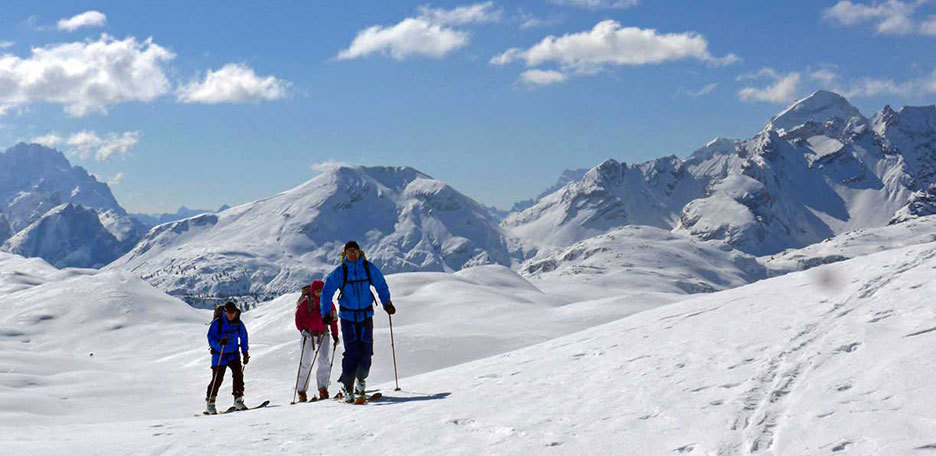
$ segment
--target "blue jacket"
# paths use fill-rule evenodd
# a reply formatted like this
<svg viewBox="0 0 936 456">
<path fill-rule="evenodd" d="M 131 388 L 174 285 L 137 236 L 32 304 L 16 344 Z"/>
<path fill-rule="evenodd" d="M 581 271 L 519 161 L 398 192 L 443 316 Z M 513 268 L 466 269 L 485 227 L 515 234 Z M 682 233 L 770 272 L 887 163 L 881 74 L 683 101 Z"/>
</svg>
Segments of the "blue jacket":
<svg viewBox="0 0 936 456">
<path fill-rule="evenodd" d="M 357 323 L 373 316 L 373 310 L 358 312 L 349 311 L 355 309 L 367 309 L 372 306 L 374 299 L 369 286 L 363 258 L 355 262 L 343 258 L 343 264 L 347 266 L 347 279 L 339 301 L 339 318 Z M 344 281 L 344 274 L 342 265 L 338 265 L 327 277 L 323 288 L 320 308 L 323 317 L 332 311 L 332 302 L 335 292 L 340 290 Z M 390 293 L 383 274 L 373 263 L 369 263 L 371 280 L 381 302 L 385 303 L 390 301 Z"/>
<path fill-rule="evenodd" d="M 237 317 L 233 322 L 228 322 L 225 315 L 213 320 L 209 327 L 207 337 L 211 350 L 212 357 L 211 359 L 212 367 L 228 364 L 239 356 L 238 350 L 246 356 L 248 353 L 248 334 L 245 326 L 240 319 L 240 312 Z M 227 345 L 221 345 L 221 338 L 226 338 Z M 223 351 L 223 359 L 221 354 Z"/>
</svg>

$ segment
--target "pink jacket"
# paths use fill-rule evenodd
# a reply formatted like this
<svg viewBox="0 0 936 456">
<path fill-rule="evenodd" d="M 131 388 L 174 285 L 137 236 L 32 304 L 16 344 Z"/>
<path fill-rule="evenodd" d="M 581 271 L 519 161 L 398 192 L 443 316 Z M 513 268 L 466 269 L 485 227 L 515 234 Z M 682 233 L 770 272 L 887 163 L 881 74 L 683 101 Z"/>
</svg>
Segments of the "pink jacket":
<svg viewBox="0 0 936 456">
<path fill-rule="evenodd" d="M 295 320 L 296 326 L 299 331 L 306 330 L 316 335 L 324 333 L 328 329 L 322 322 L 320 310 L 320 299 L 314 295 L 316 290 L 321 290 L 325 284 L 320 280 L 314 280 L 310 287 L 310 295 L 301 297 L 296 309 Z M 337 341 L 338 333 L 338 328 L 337 321 L 332 321 L 330 325 L 331 333 L 332 337 Z"/>
</svg>

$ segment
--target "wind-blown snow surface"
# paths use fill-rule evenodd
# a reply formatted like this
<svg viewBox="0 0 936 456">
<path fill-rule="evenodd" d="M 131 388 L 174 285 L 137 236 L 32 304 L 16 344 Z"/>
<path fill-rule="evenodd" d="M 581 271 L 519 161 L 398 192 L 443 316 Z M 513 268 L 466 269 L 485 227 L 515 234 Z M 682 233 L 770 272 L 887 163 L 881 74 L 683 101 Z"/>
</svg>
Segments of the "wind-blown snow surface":
<svg viewBox="0 0 936 456">
<path fill-rule="evenodd" d="M 754 257 L 738 251 L 723 241 L 701 241 L 691 237 L 648 226 L 626 226 L 579 242 L 567 248 L 542 252 L 521 266 L 520 271 L 524 276 L 542 281 L 571 279 L 604 289 L 620 289 L 623 294 L 628 290 L 656 290 L 674 293 L 690 293 L 707 292 L 740 286 L 765 278 L 765 270 Z"/>
<path fill-rule="evenodd" d="M 158 288 L 195 304 L 202 298 L 257 295 L 262 301 L 295 290 L 330 271 L 344 242 L 350 239 L 359 241 L 371 261 L 385 273 L 416 271 L 456 271 L 465 267 L 492 263 L 509 265 L 511 261 L 505 240 L 492 216 L 484 207 L 445 184 L 408 167 L 360 167 L 342 166 L 330 170 L 293 189 L 269 198 L 232 208 L 217 214 L 207 214 L 155 227 L 127 254 L 109 265 L 108 269 L 133 271 Z"/>
<path fill-rule="evenodd" d="M 936 216 L 926 216 L 909 220 L 895 225 L 857 230 L 841 234 L 818 243 L 799 249 L 791 249 L 778 254 L 759 258 L 766 268 L 768 275 L 775 276 L 808 269 L 825 264 L 842 261 L 882 251 L 936 241 Z"/>
<path fill-rule="evenodd" d="M 189 454 L 213 447 L 226 453 L 415 454 L 547 454 L 820 454 L 844 450 L 857 454 L 907 454 L 935 446 L 936 404 L 932 380 L 936 351 L 933 307 L 924 299 L 936 292 L 931 273 L 936 266 L 936 244 L 929 243 L 858 258 L 691 299 L 501 355 L 401 379 L 402 392 L 392 392 L 393 383 L 376 384 L 389 398 L 370 406 L 358 407 L 329 402 L 288 407 L 284 393 L 293 376 L 279 379 L 279 388 L 259 388 L 257 378 L 272 368 L 262 363 L 270 346 L 258 345 L 246 377 L 251 400 L 269 396 L 277 407 L 220 417 L 190 417 L 187 412 L 201 405 L 194 400 L 185 408 L 164 383 L 141 384 L 139 394 L 162 397 L 163 402 L 156 407 L 134 407 L 120 420 L 105 420 L 90 412 L 67 424 L 49 425 L 38 415 L 12 412 L 3 406 L 0 445 L 14 454 Z M 36 376 L 12 388 L 14 397 L 42 385 L 31 385 L 55 376 Z M 156 369 L 187 362 L 178 355 L 171 361 L 155 359 L 155 369 L 138 374 L 141 383 Z M 150 350 L 161 351 L 180 341 L 168 337 L 137 354 L 142 358 Z M 201 392 L 205 378 L 191 372 L 191 388 Z M 72 395 L 94 390 L 79 384 Z M 45 362 L 36 365 L 51 371 L 59 369 Z M 407 308 L 401 304 L 399 318 L 403 320 Z M 121 392 L 96 391 L 103 397 Z"/>
</svg>

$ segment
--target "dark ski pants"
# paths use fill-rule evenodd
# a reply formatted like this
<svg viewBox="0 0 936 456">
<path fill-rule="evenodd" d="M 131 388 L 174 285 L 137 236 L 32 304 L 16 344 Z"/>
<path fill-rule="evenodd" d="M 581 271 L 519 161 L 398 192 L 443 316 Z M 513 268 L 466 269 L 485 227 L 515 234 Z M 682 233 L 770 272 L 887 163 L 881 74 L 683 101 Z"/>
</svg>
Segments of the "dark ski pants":
<svg viewBox="0 0 936 456">
<path fill-rule="evenodd" d="M 344 349 L 342 364 L 342 373 L 338 381 L 345 385 L 349 385 L 356 379 L 363 380 L 367 378 L 371 366 L 373 351 L 373 318 L 367 318 L 362 322 L 351 322 L 344 319 L 340 320 Z"/>
<path fill-rule="evenodd" d="M 225 366 L 224 364 L 212 367 L 212 382 L 208 385 L 206 398 L 211 398 L 216 397 L 223 381 L 226 368 L 231 368 L 233 379 L 233 389 L 232 393 L 235 398 L 243 396 L 244 390 L 244 384 L 243 371 L 240 358 L 239 356 L 232 359 Z"/>
</svg>

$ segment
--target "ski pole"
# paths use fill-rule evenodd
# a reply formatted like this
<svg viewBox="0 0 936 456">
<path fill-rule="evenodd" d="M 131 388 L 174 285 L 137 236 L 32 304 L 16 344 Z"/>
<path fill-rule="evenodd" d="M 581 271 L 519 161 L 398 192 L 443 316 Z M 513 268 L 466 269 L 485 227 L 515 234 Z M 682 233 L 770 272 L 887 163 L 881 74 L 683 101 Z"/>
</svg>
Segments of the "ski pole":
<svg viewBox="0 0 936 456">
<path fill-rule="evenodd" d="M 392 315 L 388 314 L 391 339 L 391 344 L 393 356 L 394 370 L 395 380 L 396 386 L 395 391 L 400 391 L 401 389 L 398 382 L 397 364 L 396 360 L 394 339 L 393 335 L 392 322 Z"/>
<path fill-rule="evenodd" d="M 330 385 L 330 377 L 334 361 L 336 354 L 338 342 L 337 337 L 335 341 L 333 344 L 333 349 L 329 366 L 329 368 L 326 385 Z"/>
<path fill-rule="evenodd" d="M 297 369 L 297 377 L 295 382 L 294 391 L 294 396 L 291 404 L 296 404 L 296 396 L 298 388 L 298 383 L 299 377 L 301 373 L 301 365 L 304 355 L 306 337 L 307 336 L 303 335 L 302 344 L 299 362 L 299 366 Z"/>
<path fill-rule="evenodd" d="M 216 370 L 214 365 L 212 366 L 214 374 L 213 379 L 210 386 L 209 393 L 209 399 L 212 397 L 211 394 L 215 392 L 214 389 L 216 380 L 221 369 Z M 224 351 L 225 346 L 223 344 L 220 351 L 218 363 L 220 368 L 222 359 L 223 359 Z M 221 324 L 219 321 L 219 337 L 220 335 Z"/>
</svg>

